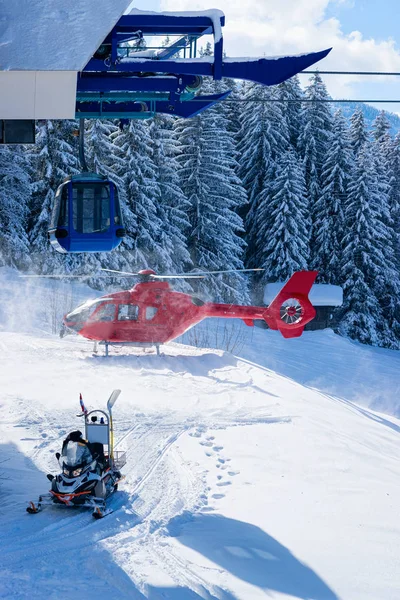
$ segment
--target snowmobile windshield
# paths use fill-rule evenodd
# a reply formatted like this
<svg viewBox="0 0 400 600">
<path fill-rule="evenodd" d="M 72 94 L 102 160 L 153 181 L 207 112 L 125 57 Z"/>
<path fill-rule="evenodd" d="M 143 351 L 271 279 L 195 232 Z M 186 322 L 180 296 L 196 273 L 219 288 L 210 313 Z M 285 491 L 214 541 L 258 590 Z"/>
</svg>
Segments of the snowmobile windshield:
<svg viewBox="0 0 400 600">
<path fill-rule="evenodd" d="M 82 467 L 90 463 L 93 459 L 88 447 L 84 444 L 77 442 L 69 441 L 64 450 L 61 459 L 65 466 L 70 467 Z"/>
</svg>

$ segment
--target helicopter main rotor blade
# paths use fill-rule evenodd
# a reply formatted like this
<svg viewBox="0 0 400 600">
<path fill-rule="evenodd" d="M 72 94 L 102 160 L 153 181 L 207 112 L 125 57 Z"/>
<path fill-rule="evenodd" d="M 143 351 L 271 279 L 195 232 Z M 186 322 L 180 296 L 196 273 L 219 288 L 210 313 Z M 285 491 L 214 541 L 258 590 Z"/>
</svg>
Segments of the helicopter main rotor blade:
<svg viewBox="0 0 400 600">
<path fill-rule="evenodd" d="M 206 271 L 201 274 L 207 275 L 212 274 L 222 274 L 227 273 L 246 272 L 263 271 L 266 269 L 262 268 L 251 268 L 247 269 L 230 269 L 226 270 Z"/>
<path fill-rule="evenodd" d="M 94 277 L 94 276 L 98 277 L 99 275 L 88 274 L 86 275 L 64 275 L 60 274 L 62 275 L 18 275 L 19 278 L 63 278 L 61 279 L 70 278 L 87 278 Z"/>
<path fill-rule="evenodd" d="M 190 274 L 166 275 L 154 275 L 151 277 L 160 278 L 204 278 L 209 275 L 218 274 L 230 273 L 243 272 L 264 271 L 264 268 L 251 268 L 249 269 L 231 269 L 225 270 L 207 271 L 199 272 L 197 275 L 196 273 Z"/>
<path fill-rule="evenodd" d="M 114 273 L 119 275 L 130 276 L 138 276 L 141 274 L 139 273 L 126 272 L 122 271 L 109 269 L 101 268 L 100 270 L 105 272 Z"/>
</svg>

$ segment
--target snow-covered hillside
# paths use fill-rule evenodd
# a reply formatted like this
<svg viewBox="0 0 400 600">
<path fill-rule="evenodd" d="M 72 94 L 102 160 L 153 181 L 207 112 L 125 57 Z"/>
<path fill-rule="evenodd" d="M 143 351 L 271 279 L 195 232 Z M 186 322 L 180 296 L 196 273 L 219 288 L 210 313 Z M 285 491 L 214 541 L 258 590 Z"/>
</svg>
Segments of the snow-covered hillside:
<svg viewBox="0 0 400 600">
<path fill-rule="evenodd" d="M 92 345 L 78 337 L 59 338 L 44 331 L 43 321 L 28 334 L 18 332 L 18 320 L 12 319 L 3 317 L 0 339 L 1 356 L 0 489 L 1 522 L 0 597 L 10 599 L 60 599 L 73 596 L 109 600 L 150 598 L 244 600 L 296 598 L 322 600 L 396 600 L 400 584 L 400 529 L 398 515 L 400 503 L 400 421 L 352 403 L 358 382 L 364 382 L 364 395 L 394 397 L 398 379 L 399 353 L 362 347 L 327 332 L 309 332 L 299 340 L 283 340 L 270 331 L 245 329 L 249 334 L 240 350 L 243 359 L 229 353 L 176 344 L 164 347 L 164 356 L 117 348 L 109 358 L 92 356 Z M 82 392 L 88 408 L 104 407 L 109 394 L 115 386 L 123 390 L 115 409 L 117 447 L 128 451 L 127 477 L 110 503 L 115 511 L 101 521 L 94 521 L 88 512 L 47 508 L 36 516 L 25 513 L 26 502 L 49 488 L 45 473 L 57 471 L 56 452 L 65 434 L 80 426 L 78 395 Z M 336 384 L 327 394 L 314 389 Z"/>
</svg>

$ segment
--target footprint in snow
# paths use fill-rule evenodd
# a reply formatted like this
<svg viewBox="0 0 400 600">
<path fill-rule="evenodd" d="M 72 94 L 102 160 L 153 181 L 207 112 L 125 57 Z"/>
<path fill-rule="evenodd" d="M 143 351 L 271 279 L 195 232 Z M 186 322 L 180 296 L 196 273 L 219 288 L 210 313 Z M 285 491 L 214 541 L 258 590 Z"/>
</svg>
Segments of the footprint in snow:
<svg viewBox="0 0 400 600">
<path fill-rule="evenodd" d="M 226 494 L 220 494 L 216 493 L 212 495 L 212 498 L 216 499 L 220 499 L 226 496 L 224 495 Z"/>
<path fill-rule="evenodd" d="M 223 446 L 214 446 L 213 449 L 214 451 L 218 452 L 222 450 L 223 448 Z M 212 445 L 211 443 L 210 445 Z"/>
<path fill-rule="evenodd" d="M 225 486 L 231 485 L 231 482 L 229 481 L 226 481 L 222 482 L 218 482 L 216 485 L 220 487 Z"/>
<path fill-rule="evenodd" d="M 201 440 L 200 445 L 210 447 L 213 445 L 211 441 L 202 441 Z"/>
<path fill-rule="evenodd" d="M 221 458 L 219 458 L 217 459 L 219 463 L 223 464 L 225 463 L 225 459 Z"/>
<path fill-rule="evenodd" d="M 193 432 L 191 432 L 188 434 L 192 437 L 197 437 L 197 438 L 201 437 L 202 433 L 202 432 L 197 430 Z"/>
<path fill-rule="evenodd" d="M 228 475 L 230 476 L 234 476 L 240 474 L 240 471 L 236 470 L 238 471 L 228 471 Z"/>
</svg>

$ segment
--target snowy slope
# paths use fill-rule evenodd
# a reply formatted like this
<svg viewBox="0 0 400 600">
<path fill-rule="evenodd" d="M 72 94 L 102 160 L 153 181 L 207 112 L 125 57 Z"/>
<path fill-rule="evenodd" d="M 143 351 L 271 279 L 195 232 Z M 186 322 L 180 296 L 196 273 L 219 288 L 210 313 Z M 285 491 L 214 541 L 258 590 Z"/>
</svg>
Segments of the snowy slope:
<svg viewBox="0 0 400 600">
<path fill-rule="evenodd" d="M 398 558 L 400 551 L 398 509 L 400 498 L 399 421 L 305 387 L 268 369 L 226 353 L 177 345 L 165 347 L 165 356 L 117 351 L 108 359 L 92 356 L 90 344 L 76 337 L 60 340 L 53 336 L 2 331 L 0 341 L 3 359 L 0 377 L 2 420 L 0 426 L 3 481 L 0 488 L 1 516 L 0 598 L 64 598 L 71 584 L 77 597 L 104 599 L 168 598 L 174 600 L 201 598 L 239 599 L 286 598 L 370 600 L 397 598 L 400 581 Z M 88 513 L 51 509 L 34 516 L 25 513 L 26 502 L 47 489 L 46 473 L 56 470 L 55 454 L 65 433 L 77 427 L 78 391 L 82 391 L 89 408 L 102 407 L 114 386 L 123 389 L 115 409 L 118 445 L 129 453 L 125 482 L 110 503 L 116 511 L 101 522 L 94 522 Z M 307 366 L 307 358 L 299 352 L 297 360 Z"/>
<path fill-rule="evenodd" d="M 196 329 L 186 333 L 181 340 L 187 343 L 195 343 L 198 339 L 205 347 L 232 348 L 234 353 L 239 353 L 241 357 L 273 370 L 306 386 L 400 418 L 400 352 L 368 346 L 337 335 L 330 330 L 305 332 L 302 337 L 287 342 L 278 332 L 248 327 L 243 323 L 225 323 L 221 320 L 208 320 L 198 325 Z"/>
</svg>

